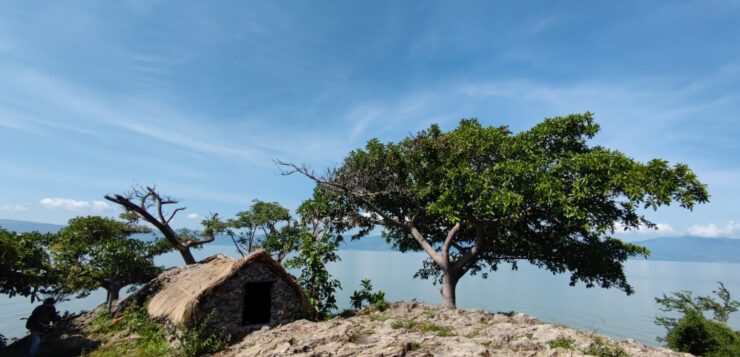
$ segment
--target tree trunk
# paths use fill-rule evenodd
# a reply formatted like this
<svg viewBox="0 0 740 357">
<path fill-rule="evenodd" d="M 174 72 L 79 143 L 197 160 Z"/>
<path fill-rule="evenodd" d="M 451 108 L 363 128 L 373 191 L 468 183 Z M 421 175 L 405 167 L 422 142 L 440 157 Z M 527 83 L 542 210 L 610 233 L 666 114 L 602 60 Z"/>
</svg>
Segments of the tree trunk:
<svg viewBox="0 0 740 357">
<path fill-rule="evenodd" d="M 120 287 L 112 287 L 108 289 L 107 290 L 107 310 L 109 313 L 112 311 L 113 303 L 119 299 L 120 289 Z"/>
<path fill-rule="evenodd" d="M 186 265 L 189 265 L 197 263 L 196 262 L 189 248 L 190 247 L 185 247 L 179 246 L 175 248 L 177 248 L 184 260 Z"/>
<path fill-rule="evenodd" d="M 442 306 L 449 308 L 456 308 L 456 287 L 459 277 L 451 272 L 447 272 L 443 275 L 441 292 L 442 298 Z"/>
</svg>

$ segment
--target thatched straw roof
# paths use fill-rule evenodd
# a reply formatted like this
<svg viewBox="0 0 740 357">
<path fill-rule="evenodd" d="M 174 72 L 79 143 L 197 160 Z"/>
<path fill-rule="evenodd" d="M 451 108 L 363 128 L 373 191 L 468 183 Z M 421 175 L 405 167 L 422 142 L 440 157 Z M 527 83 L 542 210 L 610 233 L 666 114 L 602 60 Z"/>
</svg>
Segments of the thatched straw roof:
<svg viewBox="0 0 740 357">
<path fill-rule="evenodd" d="M 183 325 L 188 323 L 194 315 L 200 302 L 218 287 L 240 271 L 240 269 L 251 263 L 259 262 L 265 264 L 292 286 L 299 298 L 304 311 L 308 312 L 308 305 L 306 295 L 290 274 L 265 251 L 260 249 L 253 252 L 246 257 L 239 259 L 234 259 L 221 254 L 209 257 L 194 265 L 184 267 L 181 272 L 174 276 L 150 301 L 147 308 L 149 314 L 154 317 L 164 318 L 177 325 Z"/>
</svg>

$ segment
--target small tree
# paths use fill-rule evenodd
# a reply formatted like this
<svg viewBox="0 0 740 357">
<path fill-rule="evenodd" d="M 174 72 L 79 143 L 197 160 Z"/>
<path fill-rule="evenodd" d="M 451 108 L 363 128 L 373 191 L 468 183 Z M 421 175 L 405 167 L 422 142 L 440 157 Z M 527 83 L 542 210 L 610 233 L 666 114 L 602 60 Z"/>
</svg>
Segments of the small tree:
<svg viewBox="0 0 740 357">
<path fill-rule="evenodd" d="M 0 228 L 0 294 L 5 294 L 11 297 L 16 296 L 30 297 L 32 302 L 39 299 L 43 296 L 57 295 L 59 291 L 58 275 L 55 271 L 46 248 L 54 238 L 55 234 L 48 233 L 44 234 L 38 232 L 20 233 L 13 232 Z"/>
<path fill-rule="evenodd" d="M 153 263 L 153 257 L 171 248 L 164 241 L 147 242 L 130 237 L 131 233 L 142 232 L 141 228 L 108 218 L 92 216 L 72 218 L 66 227 L 61 230 L 51 246 L 51 252 L 54 258 L 54 262 L 66 290 L 71 293 L 77 293 L 78 297 L 82 297 L 99 288 L 105 289 L 107 293 L 106 301 L 109 311 L 114 301 L 118 300 L 120 291 L 124 287 L 148 282 L 162 270 Z"/>
<path fill-rule="evenodd" d="M 276 202 L 267 202 L 259 200 L 253 200 L 252 204 L 247 211 L 238 212 L 235 218 L 227 221 L 228 228 L 234 229 L 229 232 L 241 232 L 241 234 L 230 234 L 238 252 L 243 256 L 248 254 L 257 247 L 262 247 L 271 252 L 281 253 L 284 249 L 280 243 L 286 239 L 297 234 L 284 227 L 290 226 L 291 216 L 288 210 Z M 258 232 L 262 234 L 262 238 L 260 241 L 257 236 Z"/>
<path fill-rule="evenodd" d="M 143 187 L 135 185 L 132 190 L 125 194 L 105 195 L 105 199 L 120 205 L 124 208 L 126 217 L 134 223 L 141 219 L 152 225 L 161 232 L 168 243 L 181 254 L 186 264 L 195 264 L 196 262 L 189 248 L 198 247 L 215 240 L 215 229 L 206 229 L 201 232 L 185 232 L 188 234 L 179 234 L 170 224 L 178 212 L 184 211 L 187 207 L 177 207 L 170 211 L 166 211 L 166 207 L 178 204 L 179 201 L 171 197 L 160 194 L 154 186 Z M 210 221 L 218 222 L 217 214 L 212 214 Z"/>
<path fill-rule="evenodd" d="M 337 250 L 342 238 L 341 234 L 348 228 L 341 215 L 332 210 L 335 206 L 328 201 L 329 197 L 322 190 L 316 189 L 313 198 L 305 201 L 300 205 L 297 211 L 300 217 L 300 222 L 296 222 L 294 226 L 299 228 L 299 244 L 297 254 L 286 262 L 287 267 L 301 270 L 298 280 L 306 293 L 310 304 L 316 312 L 316 318 L 321 319 L 329 315 L 331 311 L 337 308 L 334 293 L 342 287 L 338 279 L 333 279 L 326 268 L 326 264 L 340 260 Z"/>
<path fill-rule="evenodd" d="M 361 279 L 361 289 L 357 291 L 354 291 L 350 298 L 352 307 L 356 309 L 362 309 L 364 302 L 368 302 L 369 306 L 381 311 L 386 310 L 389 306 L 388 302 L 385 299 L 385 292 L 381 291 L 373 292 L 372 284 L 370 279 Z"/>
<path fill-rule="evenodd" d="M 377 225 L 384 227 L 383 235 L 402 251 L 424 251 L 429 257 L 415 276 L 443 283 L 441 293 L 444 306 L 454 307 L 456 303 L 456 285 L 464 275 L 495 271 L 501 262 L 508 262 L 515 266 L 521 259 L 556 273 L 571 272 L 571 286 L 580 281 L 588 286 L 616 287 L 631 295 L 633 291 L 623 272 L 623 264 L 629 257 L 649 255 L 648 249 L 610 237 L 618 225 L 631 229 L 643 226 L 655 227 L 637 210 L 667 205 L 674 201 L 688 209 L 709 199 L 706 188 L 685 164 L 670 166 L 663 159 L 640 163 L 619 152 L 599 146 L 589 146 L 588 142 L 599 130 L 590 113 L 548 119 L 526 131 L 514 134 L 506 127 L 484 127 L 475 119 L 462 120 L 456 129 L 445 133 L 437 125 L 397 143 L 382 143 L 376 139 L 370 140 L 364 148 L 352 151 L 338 168 L 321 175 L 305 167 L 287 163 L 287 174 L 296 172 L 306 176 L 325 189 L 344 196 L 351 207 L 347 216 L 366 231 Z"/>
</svg>

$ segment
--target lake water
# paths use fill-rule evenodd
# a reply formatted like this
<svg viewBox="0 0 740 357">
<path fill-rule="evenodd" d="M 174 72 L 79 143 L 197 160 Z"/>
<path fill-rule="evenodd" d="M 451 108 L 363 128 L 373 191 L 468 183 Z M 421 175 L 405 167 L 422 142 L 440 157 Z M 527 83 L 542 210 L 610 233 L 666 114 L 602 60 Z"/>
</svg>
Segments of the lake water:
<svg viewBox="0 0 740 357">
<path fill-rule="evenodd" d="M 517 271 L 503 268 L 491 274 L 488 279 L 466 276 L 459 283 L 457 293 L 459 307 L 505 312 L 513 311 L 526 313 L 546 322 L 558 323 L 582 330 L 593 331 L 619 339 L 631 338 L 652 345 L 659 345 L 654 338 L 664 335 L 665 331 L 653 323 L 654 316 L 660 312 L 653 298 L 662 294 L 680 290 L 688 290 L 700 295 L 710 294 L 717 286 L 717 281 L 723 281 L 735 298 L 740 298 L 740 264 L 714 263 L 673 262 L 634 260 L 626 263 L 626 275 L 637 292 L 629 297 L 619 290 L 587 289 L 581 285 L 570 288 L 568 275 L 555 275 L 523 263 Z M 384 290 L 389 301 L 416 299 L 420 301 L 436 304 L 440 302 L 439 287 L 426 280 L 413 279 L 413 275 L 425 257 L 424 253 L 405 253 L 382 251 L 341 251 L 342 261 L 331 265 L 328 270 L 342 283 L 343 290 L 338 292 L 337 299 L 340 309 L 349 307 L 349 297 L 353 291 L 359 289 L 359 281 L 364 278 L 371 278 L 375 290 Z M 26 333 L 22 319 L 29 315 L 34 306 L 26 299 L 4 297 L 0 298 L 0 332 L 9 338 L 22 336 Z M 104 293 L 99 291 L 84 299 L 78 299 L 58 304 L 58 310 L 78 311 L 91 308 L 104 301 Z M 199 259 L 217 253 L 236 255 L 230 246 L 212 245 L 193 253 Z M 158 258 L 158 263 L 166 266 L 181 265 L 181 258 L 176 254 L 171 253 Z M 732 317 L 730 324 L 735 330 L 740 329 L 739 313 Z"/>
</svg>

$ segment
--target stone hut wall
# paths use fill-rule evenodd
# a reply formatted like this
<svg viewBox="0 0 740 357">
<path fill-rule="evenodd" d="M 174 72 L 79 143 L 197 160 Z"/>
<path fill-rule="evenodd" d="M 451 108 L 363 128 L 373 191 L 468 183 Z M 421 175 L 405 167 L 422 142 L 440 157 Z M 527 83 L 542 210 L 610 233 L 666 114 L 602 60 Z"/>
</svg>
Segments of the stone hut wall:
<svg viewBox="0 0 740 357">
<path fill-rule="evenodd" d="M 247 283 L 264 282 L 274 282 L 271 287 L 271 301 L 270 324 L 272 326 L 291 322 L 304 317 L 299 296 L 292 286 L 279 275 L 273 271 L 271 267 L 260 262 L 255 262 L 245 266 L 230 279 L 213 291 L 200 304 L 196 319 L 200 320 L 212 312 L 210 323 L 214 326 L 235 337 L 242 336 L 255 328 L 246 326 L 242 323 L 244 306 L 244 296 L 249 292 L 244 290 Z"/>
</svg>

